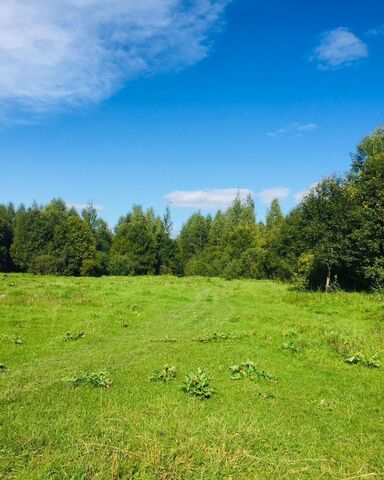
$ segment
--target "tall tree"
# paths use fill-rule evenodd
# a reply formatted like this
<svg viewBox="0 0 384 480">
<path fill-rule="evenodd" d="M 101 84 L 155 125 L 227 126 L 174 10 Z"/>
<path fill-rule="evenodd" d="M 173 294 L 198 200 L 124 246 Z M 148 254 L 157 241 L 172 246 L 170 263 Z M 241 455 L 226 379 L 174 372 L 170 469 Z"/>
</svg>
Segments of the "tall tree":
<svg viewBox="0 0 384 480">
<path fill-rule="evenodd" d="M 15 214 L 14 208 L 12 204 L 7 205 L 9 206 L 0 205 L 0 272 L 6 272 L 11 271 L 13 266 L 11 257 L 10 252 L 10 248 L 12 243 L 13 237 L 13 221 Z"/>
<path fill-rule="evenodd" d="M 364 282 L 364 286 L 373 286 L 378 283 L 384 284 L 384 127 L 380 127 L 370 136 L 365 138 L 359 145 L 353 162 L 351 176 L 356 207 L 354 228 L 352 234 L 353 244 L 356 262 L 355 269 Z"/>
</svg>

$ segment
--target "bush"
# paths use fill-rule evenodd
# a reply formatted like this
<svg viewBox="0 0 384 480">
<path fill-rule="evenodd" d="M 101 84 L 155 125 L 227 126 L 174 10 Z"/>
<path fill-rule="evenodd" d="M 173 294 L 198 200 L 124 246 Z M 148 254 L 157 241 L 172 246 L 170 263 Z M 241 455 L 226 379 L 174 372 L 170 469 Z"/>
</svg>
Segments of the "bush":
<svg viewBox="0 0 384 480">
<path fill-rule="evenodd" d="M 88 259 L 84 259 L 82 263 L 80 274 L 81 276 L 98 277 L 107 273 L 108 267 L 108 255 L 103 252 L 97 252 L 96 257 Z"/>
<path fill-rule="evenodd" d="M 121 276 L 128 276 L 134 274 L 134 267 L 129 257 L 115 254 L 115 255 L 111 256 L 109 262 L 108 268 L 108 272 L 110 275 Z"/>
<path fill-rule="evenodd" d="M 36 256 L 33 262 L 32 267 L 32 273 L 44 275 L 54 275 L 59 273 L 61 269 L 63 261 L 62 259 L 58 258 L 53 255 L 47 254 L 43 254 L 45 255 L 40 255 Z"/>
</svg>

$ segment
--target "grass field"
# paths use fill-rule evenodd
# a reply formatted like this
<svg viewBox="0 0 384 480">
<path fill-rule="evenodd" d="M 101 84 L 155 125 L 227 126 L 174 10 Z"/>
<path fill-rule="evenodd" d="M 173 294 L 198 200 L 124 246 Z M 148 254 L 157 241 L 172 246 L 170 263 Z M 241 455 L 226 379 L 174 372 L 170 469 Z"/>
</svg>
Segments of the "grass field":
<svg viewBox="0 0 384 480">
<path fill-rule="evenodd" d="M 0 362 L 6 366 L 0 372 L 0 478 L 21 480 L 50 479 L 205 479 L 384 479 L 383 367 L 374 369 L 375 353 L 384 361 L 384 305 L 373 295 L 353 293 L 328 294 L 296 292 L 287 285 L 266 281 L 228 281 L 215 279 L 160 277 L 121 278 L 109 277 L 99 279 L 44 277 L 11 274 L 0 278 Z M 210 399 L 200 401 L 180 389 L 186 374 L 196 371 L 199 366 L 205 369 L 216 392 Z M 67 380 L 76 373 L 106 371 L 114 383 L 109 389 L 84 385 L 73 386 Z M 258 369 L 270 373 L 272 378 L 257 377 L 232 380 L 229 366 L 249 360 L 254 361 Z M 167 383 L 149 381 L 150 374 L 168 364 L 176 367 L 177 378 Z M 84 331 L 84 338 L 64 342 L 67 331 L 75 335 Z M 362 355 L 358 364 L 346 364 L 345 359 L 357 353 Z"/>
</svg>

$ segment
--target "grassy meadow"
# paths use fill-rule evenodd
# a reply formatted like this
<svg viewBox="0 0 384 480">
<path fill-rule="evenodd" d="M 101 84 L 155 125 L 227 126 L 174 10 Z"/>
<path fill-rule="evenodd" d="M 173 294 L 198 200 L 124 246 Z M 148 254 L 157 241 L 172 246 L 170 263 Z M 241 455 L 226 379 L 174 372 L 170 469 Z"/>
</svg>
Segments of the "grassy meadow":
<svg viewBox="0 0 384 480">
<path fill-rule="evenodd" d="M 312 293 L 295 291 L 288 285 L 270 281 L 229 281 L 213 278 L 138 277 L 68 278 L 12 274 L 0 277 L 0 381 L 0 478 L 9 480 L 72 479 L 204 480 L 349 479 L 384 479 L 384 368 L 374 367 L 379 362 L 384 363 L 384 304 L 378 296 L 361 293 Z M 201 367 L 205 370 L 216 393 L 210 399 L 200 400 L 180 390 L 185 376 Z M 67 380 L 84 372 L 105 371 L 113 383 L 109 388 L 98 388 L 91 385 L 73 385 Z M 228 367 L 252 360 L 259 371 L 269 373 L 234 380 Z M 175 366 L 178 377 L 166 383 L 149 381 L 150 374 L 166 365 Z M 82 336 L 64 341 L 68 333 Z"/>
</svg>

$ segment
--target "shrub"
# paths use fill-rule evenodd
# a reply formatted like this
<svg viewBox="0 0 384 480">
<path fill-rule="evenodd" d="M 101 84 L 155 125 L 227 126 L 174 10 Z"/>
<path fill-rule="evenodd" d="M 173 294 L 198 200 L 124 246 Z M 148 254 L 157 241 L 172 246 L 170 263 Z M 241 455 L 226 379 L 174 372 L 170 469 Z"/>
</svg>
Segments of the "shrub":
<svg viewBox="0 0 384 480">
<path fill-rule="evenodd" d="M 98 277 L 102 275 L 105 271 L 101 262 L 100 259 L 96 258 L 93 258 L 89 259 L 84 259 L 82 262 L 80 273 L 81 276 L 92 277 Z"/>
<path fill-rule="evenodd" d="M 163 369 L 164 370 L 157 370 L 153 371 L 149 379 L 152 382 L 162 382 L 167 383 L 173 380 L 177 377 L 176 369 L 174 366 L 170 366 L 172 367 L 166 365 Z"/>
<path fill-rule="evenodd" d="M 183 391 L 189 395 L 197 398 L 201 400 L 208 399 L 212 397 L 216 393 L 214 389 L 210 387 L 210 383 L 208 378 L 206 374 L 202 368 L 198 368 L 197 373 L 191 373 L 185 377 L 184 382 L 181 387 L 182 391 Z"/>
<path fill-rule="evenodd" d="M 134 270 L 132 262 L 129 257 L 121 255 L 115 254 L 109 258 L 108 272 L 110 275 L 121 276 L 126 276 L 134 274 Z"/>
<path fill-rule="evenodd" d="M 54 275 L 60 273 L 60 267 L 61 263 L 62 263 L 60 259 L 53 255 L 45 254 L 36 256 L 33 262 L 31 270 L 32 270 L 32 273 L 44 275 Z"/>
</svg>

